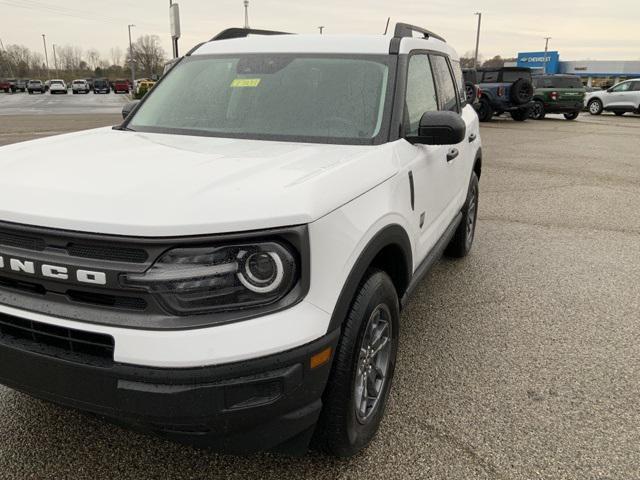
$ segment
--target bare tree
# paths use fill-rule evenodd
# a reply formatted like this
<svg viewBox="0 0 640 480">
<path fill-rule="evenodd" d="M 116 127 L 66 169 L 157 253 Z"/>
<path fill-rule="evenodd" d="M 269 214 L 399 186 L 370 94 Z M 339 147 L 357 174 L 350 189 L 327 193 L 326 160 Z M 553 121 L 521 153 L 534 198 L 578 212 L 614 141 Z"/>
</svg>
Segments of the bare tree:
<svg viewBox="0 0 640 480">
<path fill-rule="evenodd" d="M 110 49 L 111 65 L 121 66 L 122 64 L 122 49 L 119 47 L 114 47 Z"/>
<path fill-rule="evenodd" d="M 86 57 L 86 61 L 90 69 L 94 70 L 100 65 L 101 61 L 101 57 L 99 52 L 94 48 L 87 50 Z"/>
<path fill-rule="evenodd" d="M 137 39 L 133 46 L 134 60 L 136 64 L 136 70 L 146 76 L 150 77 L 155 74 L 160 74 L 163 70 L 166 59 L 166 53 L 160 42 L 160 38 L 156 35 L 146 35 Z M 130 60 L 127 57 L 127 62 Z"/>
</svg>

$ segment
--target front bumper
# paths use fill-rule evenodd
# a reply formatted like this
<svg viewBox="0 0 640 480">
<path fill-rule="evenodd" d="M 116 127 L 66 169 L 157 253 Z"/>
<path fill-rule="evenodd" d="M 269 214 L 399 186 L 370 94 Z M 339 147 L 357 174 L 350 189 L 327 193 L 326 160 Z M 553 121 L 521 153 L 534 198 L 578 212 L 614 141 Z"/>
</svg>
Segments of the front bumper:
<svg viewBox="0 0 640 480">
<path fill-rule="evenodd" d="M 272 449 L 286 443 L 289 449 L 305 450 L 322 407 L 321 397 L 329 375 L 332 360 L 312 370 L 309 358 L 331 346 L 334 352 L 340 334 L 337 330 L 305 346 L 267 357 L 219 366 L 184 369 L 158 369 L 115 363 L 109 366 L 90 365 L 51 355 L 41 349 L 30 349 L 28 341 L 0 334 L 0 383 L 43 399 L 96 414 L 141 430 L 154 432 L 174 440 L 231 453 L 247 453 Z"/>
</svg>

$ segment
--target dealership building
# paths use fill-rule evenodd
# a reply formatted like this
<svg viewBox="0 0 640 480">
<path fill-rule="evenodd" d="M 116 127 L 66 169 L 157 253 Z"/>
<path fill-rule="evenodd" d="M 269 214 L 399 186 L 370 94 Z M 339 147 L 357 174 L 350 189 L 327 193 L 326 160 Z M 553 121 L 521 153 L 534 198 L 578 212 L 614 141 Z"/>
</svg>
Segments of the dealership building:
<svg viewBox="0 0 640 480">
<path fill-rule="evenodd" d="M 561 61 L 559 51 L 551 51 L 547 52 L 522 52 L 517 55 L 517 67 L 528 67 L 540 73 L 559 74 L 572 74 L 581 77 L 585 85 L 597 87 L 614 84 L 629 78 L 640 78 L 640 61 L 595 61 L 591 60 L 577 61 Z"/>
</svg>

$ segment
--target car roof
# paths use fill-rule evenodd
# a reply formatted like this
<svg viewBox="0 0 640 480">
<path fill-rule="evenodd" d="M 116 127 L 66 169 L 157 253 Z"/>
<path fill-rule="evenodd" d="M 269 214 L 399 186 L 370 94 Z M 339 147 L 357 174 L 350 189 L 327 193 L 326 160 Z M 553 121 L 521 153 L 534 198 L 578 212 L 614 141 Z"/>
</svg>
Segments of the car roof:
<svg viewBox="0 0 640 480">
<path fill-rule="evenodd" d="M 392 49 L 397 50 L 393 53 L 407 53 L 412 50 L 419 49 L 431 50 L 443 52 L 457 59 L 457 53 L 439 36 L 426 30 L 406 24 L 397 24 L 395 32 L 386 35 L 318 34 L 288 34 L 280 32 L 272 32 L 232 29 L 223 32 L 209 41 L 198 46 L 187 55 L 201 55 L 257 53 L 338 54 L 389 55 Z M 421 35 L 416 38 L 415 33 Z"/>
</svg>

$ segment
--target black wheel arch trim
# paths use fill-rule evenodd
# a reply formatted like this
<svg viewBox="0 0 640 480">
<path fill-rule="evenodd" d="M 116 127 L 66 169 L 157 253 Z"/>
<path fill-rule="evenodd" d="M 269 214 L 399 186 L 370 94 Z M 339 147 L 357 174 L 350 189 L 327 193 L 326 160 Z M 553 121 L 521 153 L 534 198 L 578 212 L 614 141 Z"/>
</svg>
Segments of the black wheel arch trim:
<svg viewBox="0 0 640 480">
<path fill-rule="evenodd" d="M 413 273 L 413 254 L 409 235 L 403 227 L 397 224 L 390 224 L 378 232 L 369 242 L 360 254 L 351 270 L 341 291 L 331 317 L 328 333 L 341 327 L 346 317 L 361 283 L 366 273 L 379 253 L 386 247 L 395 246 L 400 248 L 404 255 L 407 277 L 405 281 L 406 285 L 410 284 Z M 398 296 L 402 298 L 402 291 Z"/>
</svg>

